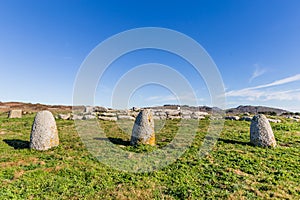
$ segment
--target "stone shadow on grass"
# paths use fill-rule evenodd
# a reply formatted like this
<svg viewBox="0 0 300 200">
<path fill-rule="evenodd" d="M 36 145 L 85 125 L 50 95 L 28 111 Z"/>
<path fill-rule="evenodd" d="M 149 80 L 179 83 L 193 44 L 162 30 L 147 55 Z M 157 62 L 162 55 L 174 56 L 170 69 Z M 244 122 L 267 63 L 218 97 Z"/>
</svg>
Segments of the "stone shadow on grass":
<svg viewBox="0 0 300 200">
<path fill-rule="evenodd" d="M 127 141 L 120 138 L 115 138 L 110 137 L 106 138 L 93 138 L 96 140 L 103 140 L 112 142 L 113 144 L 126 146 L 130 146 L 130 141 Z"/>
<path fill-rule="evenodd" d="M 24 149 L 29 148 L 29 146 L 30 142 L 28 141 L 21 140 L 17 139 L 4 139 L 3 141 L 7 144 L 15 149 Z"/>
<path fill-rule="evenodd" d="M 232 144 L 236 144 L 247 145 L 251 146 L 253 145 L 249 142 L 236 141 L 236 140 L 225 139 L 219 138 L 218 141 L 221 141 L 225 143 Z"/>
</svg>

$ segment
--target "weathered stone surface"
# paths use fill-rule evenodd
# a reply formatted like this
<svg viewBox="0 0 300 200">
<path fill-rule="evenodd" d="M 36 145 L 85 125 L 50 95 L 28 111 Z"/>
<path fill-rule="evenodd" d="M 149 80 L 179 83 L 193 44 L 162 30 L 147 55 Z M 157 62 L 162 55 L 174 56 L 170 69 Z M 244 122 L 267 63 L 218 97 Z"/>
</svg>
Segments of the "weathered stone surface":
<svg viewBox="0 0 300 200">
<path fill-rule="evenodd" d="M 189 115 L 186 115 L 182 116 L 182 119 L 191 119 L 191 116 Z"/>
<path fill-rule="evenodd" d="M 74 120 L 82 120 L 83 118 L 83 116 L 81 115 L 73 115 L 71 119 Z"/>
<path fill-rule="evenodd" d="M 205 119 L 205 117 L 200 115 L 196 115 L 192 114 L 191 117 L 193 119 L 199 119 L 197 120 Z"/>
<path fill-rule="evenodd" d="M 154 122 L 152 111 L 149 109 L 144 109 L 146 110 L 142 110 L 138 115 L 135 121 L 132 132 L 131 141 L 131 145 L 144 144 L 148 144 L 154 146 L 155 144 Z"/>
<path fill-rule="evenodd" d="M 155 116 L 154 114 L 153 119 L 156 120 L 160 120 L 163 119 L 159 116 Z"/>
<path fill-rule="evenodd" d="M 139 113 L 140 112 L 137 112 L 133 111 L 129 113 L 129 116 L 131 116 L 135 118 L 136 118 Z"/>
<path fill-rule="evenodd" d="M 178 110 L 166 110 L 167 117 L 168 116 L 179 116 L 180 115 L 180 111 Z"/>
<path fill-rule="evenodd" d="M 55 120 L 51 112 L 49 111 L 41 111 L 36 114 L 32 128 L 31 134 L 30 137 L 30 148 L 42 151 L 43 150 L 47 150 L 51 148 L 59 145 L 59 140 L 58 133 Z"/>
<path fill-rule="evenodd" d="M 165 116 L 166 117 L 167 116 L 166 112 L 161 111 L 157 111 L 157 113 L 156 111 L 154 115 L 159 116 Z"/>
<path fill-rule="evenodd" d="M 108 113 L 100 113 L 100 116 L 109 117 L 115 117 L 116 115 L 116 113 L 106 112 Z"/>
<path fill-rule="evenodd" d="M 9 110 L 8 118 L 22 118 L 22 110 L 11 110 L 10 112 Z"/>
<path fill-rule="evenodd" d="M 281 120 L 279 119 L 268 119 L 269 122 L 276 123 L 281 123 Z"/>
<path fill-rule="evenodd" d="M 106 121 L 117 121 L 117 117 L 110 117 L 102 116 L 97 117 L 101 120 Z"/>
<path fill-rule="evenodd" d="M 177 119 L 181 119 L 181 116 L 173 116 L 171 115 L 166 118 L 168 119 L 172 119 L 170 120 Z"/>
<path fill-rule="evenodd" d="M 118 115 L 118 120 L 135 120 L 135 118 L 131 116 L 125 115 Z"/>
<path fill-rule="evenodd" d="M 118 110 L 115 112 L 119 115 L 128 115 L 129 113 L 129 111 L 127 110 Z"/>
<path fill-rule="evenodd" d="M 89 113 L 93 112 L 94 108 L 95 107 L 90 106 L 86 106 L 84 111 L 85 113 Z"/>
<path fill-rule="evenodd" d="M 71 118 L 71 114 L 58 114 L 57 118 L 58 116 L 58 119 L 69 120 Z"/>
<path fill-rule="evenodd" d="M 108 112 L 108 109 L 104 107 L 98 106 L 97 106 L 93 108 L 93 112 Z"/>
<path fill-rule="evenodd" d="M 250 127 L 250 141 L 253 145 L 257 146 L 266 147 L 274 147 L 276 146 L 276 142 L 272 129 L 268 120 L 264 115 L 260 114 L 255 116 L 252 119 Z"/>
<path fill-rule="evenodd" d="M 187 110 L 181 110 L 180 113 L 180 115 L 185 116 L 189 115 L 189 116 L 194 112 Z"/>
<path fill-rule="evenodd" d="M 87 115 L 84 115 L 82 119 L 85 120 L 97 119 L 96 118 L 96 116 L 91 114 Z"/>
<path fill-rule="evenodd" d="M 200 116 L 205 116 L 209 114 L 207 112 L 195 111 L 197 112 L 193 112 L 193 114 Z"/>
</svg>

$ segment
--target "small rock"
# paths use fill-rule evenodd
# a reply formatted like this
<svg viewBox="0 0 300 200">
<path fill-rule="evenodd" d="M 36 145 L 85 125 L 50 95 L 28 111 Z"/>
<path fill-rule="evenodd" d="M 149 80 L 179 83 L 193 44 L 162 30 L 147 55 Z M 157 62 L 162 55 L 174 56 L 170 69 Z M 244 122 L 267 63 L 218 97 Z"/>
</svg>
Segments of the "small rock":
<svg viewBox="0 0 300 200">
<path fill-rule="evenodd" d="M 253 145 L 257 146 L 266 147 L 274 147 L 276 146 L 276 142 L 272 129 L 268 120 L 263 114 L 259 114 L 259 115 L 254 116 L 251 122 L 250 129 L 250 141 Z"/>
<path fill-rule="evenodd" d="M 166 112 L 158 111 L 153 114 L 156 116 L 167 116 Z"/>
<path fill-rule="evenodd" d="M 58 114 L 58 119 L 69 120 L 71 118 L 71 114 Z"/>
<path fill-rule="evenodd" d="M 180 115 L 184 116 L 188 116 L 189 114 L 189 116 L 194 112 L 187 110 L 181 110 L 180 113 Z"/>
<path fill-rule="evenodd" d="M 189 115 L 186 115 L 182 116 L 182 119 L 191 119 L 191 116 Z"/>
<path fill-rule="evenodd" d="M 238 121 L 240 118 L 239 116 L 226 116 L 225 119 L 228 120 Z"/>
<path fill-rule="evenodd" d="M 98 106 L 97 106 L 93 108 L 93 112 L 108 112 L 108 109 L 104 107 Z"/>
<path fill-rule="evenodd" d="M 100 120 L 107 121 L 117 121 L 117 117 L 111 117 L 100 116 L 98 117 Z"/>
<path fill-rule="evenodd" d="M 195 115 L 200 116 L 205 116 L 209 114 L 207 112 L 197 111 L 192 113 Z"/>
<path fill-rule="evenodd" d="M 112 113 L 109 112 L 105 113 L 100 113 L 100 116 L 109 117 L 115 117 L 116 115 L 116 113 Z"/>
<path fill-rule="evenodd" d="M 249 123 L 252 119 L 253 118 L 246 116 L 244 116 L 240 118 L 240 121 L 249 121 Z"/>
<path fill-rule="evenodd" d="M 204 116 L 196 115 L 192 114 L 191 117 L 193 119 L 202 120 L 200 119 L 205 119 L 205 117 Z"/>
<path fill-rule="evenodd" d="M 8 118 L 22 118 L 22 110 L 11 110 L 10 112 L 9 110 Z"/>
<path fill-rule="evenodd" d="M 41 111 L 36 114 L 32 128 L 31 134 L 30 137 L 30 148 L 42 151 L 43 150 L 47 150 L 51 148 L 59 145 L 59 140 L 58 133 L 55 120 L 51 112 L 44 110 L 46 111 Z"/>
<path fill-rule="evenodd" d="M 85 108 L 84 112 L 87 113 L 92 113 L 94 109 L 94 107 L 90 106 L 85 106 Z"/>
<path fill-rule="evenodd" d="M 166 110 L 167 117 L 168 116 L 179 116 L 180 115 L 180 111 L 178 110 Z"/>
<path fill-rule="evenodd" d="M 84 120 L 87 120 L 96 119 L 96 116 L 91 114 L 89 115 L 85 115 L 81 118 Z"/>
<path fill-rule="evenodd" d="M 281 123 L 281 120 L 277 119 L 268 119 L 269 122 L 277 123 Z"/>
<path fill-rule="evenodd" d="M 117 114 L 120 115 L 128 115 L 129 113 L 129 111 L 127 110 L 117 110 Z"/>
<path fill-rule="evenodd" d="M 83 118 L 83 116 L 81 115 L 72 115 L 74 116 L 70 119 L 75 120 L 82 120 Z"/>
<path fill-rule="evenodd" d="M 135 118 L 131 116 L 125 115 L 118 115 L 117 119 L 118 117 L 118 120 L 135 120 Z"/>
<path fill-rule="evenodd" d="M 173 116 L 171 115 L 166 118 L 173 120 L 176 119 L 181 119 L 181 116 Z"/>
<path fill-rule="evenodd" d="M 144 109 L 146 110 L 142 110 L 138 115 L 135 121 L 132 132 L 131 141 L 131 145 L 144 144 L 148 144 L 154 146 L 155 144 L 154 122 L 152 111 L 149 109 Z"/>
</svg>

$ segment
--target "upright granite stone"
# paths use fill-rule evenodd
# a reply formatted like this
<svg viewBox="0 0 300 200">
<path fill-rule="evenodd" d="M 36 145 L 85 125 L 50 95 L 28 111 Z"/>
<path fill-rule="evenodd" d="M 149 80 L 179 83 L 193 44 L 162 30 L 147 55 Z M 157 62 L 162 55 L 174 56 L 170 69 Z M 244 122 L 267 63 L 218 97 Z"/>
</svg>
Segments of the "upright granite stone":
<svg viewBox="0 0 300 200">
<path fill-rule="evenodd" d="M 132 132 L 131 141 L 131 145 L 144 144 L 148 144 L 154 146 L 155 144 L 154 122 L 152 112 L 150 109 L 146 109 L 141 111 L 140 112 L 136 118 L 136 120 L 135 120 Z"/>
<path fill-rule="evenodd" d="M 47 150 L 51 148 L 59 145 L 59 140 L 58 133 L 55 120 L 51 112 L 47 111 L 41 111 L 36 114 L 32 128 L 30 139 L 30 148 L 42 151 Z"/>
<path fill-rule="evenodd" d="M 268 120 L 264 115 L 261 114 L 254 116 L 252 119 L 250 127 L 250 141 L 253 145 L 263 147 L 274 147 L 276 146 L 276 142 L 272 129 Z"/>
<path fill-rule="evenodd" d="M 22 118 L 22 110 L 11 110 L 10 112 L 9 110 L 8 118 Z"/>
</svg>

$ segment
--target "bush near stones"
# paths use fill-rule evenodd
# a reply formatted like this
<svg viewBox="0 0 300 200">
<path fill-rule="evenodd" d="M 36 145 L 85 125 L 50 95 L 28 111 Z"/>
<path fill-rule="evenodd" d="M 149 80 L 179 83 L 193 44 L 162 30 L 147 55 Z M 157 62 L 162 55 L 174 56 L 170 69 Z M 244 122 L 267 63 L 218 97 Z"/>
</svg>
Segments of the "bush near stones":
<svg viewBox="0 0 300 200">
<path fill-rule="evenodd" d="M 261 114 L 254 116 L 252 119 L 250 127 L 250 141 L 253 145 L 263 147 L 274 147 L 276 146 L 276 142 L 272 129 L 268 120 L 265 115 Z"/>
<path fill-rule="evenodd" d="M 131 145 L 146 144 L 148 144 L 154 146 L 155 144 L 154 122 L 152 111 L 149 109 L 144 109 L 146 110 L 142 110 L 138 115 L 135 121 L 132 132 L 131 141 Z"/>
<path fill-rule="evenodd" d="M 32 129 L 30 137 L 30 148 L 42 151 L 47 150 L 51 148 L 59 145 L 59 140 L 58 133 L 55 120 L 51 112 L 44 110 L 46 111 L 41 111 L 36 114 L 32 127 Z"/>
</svg>

